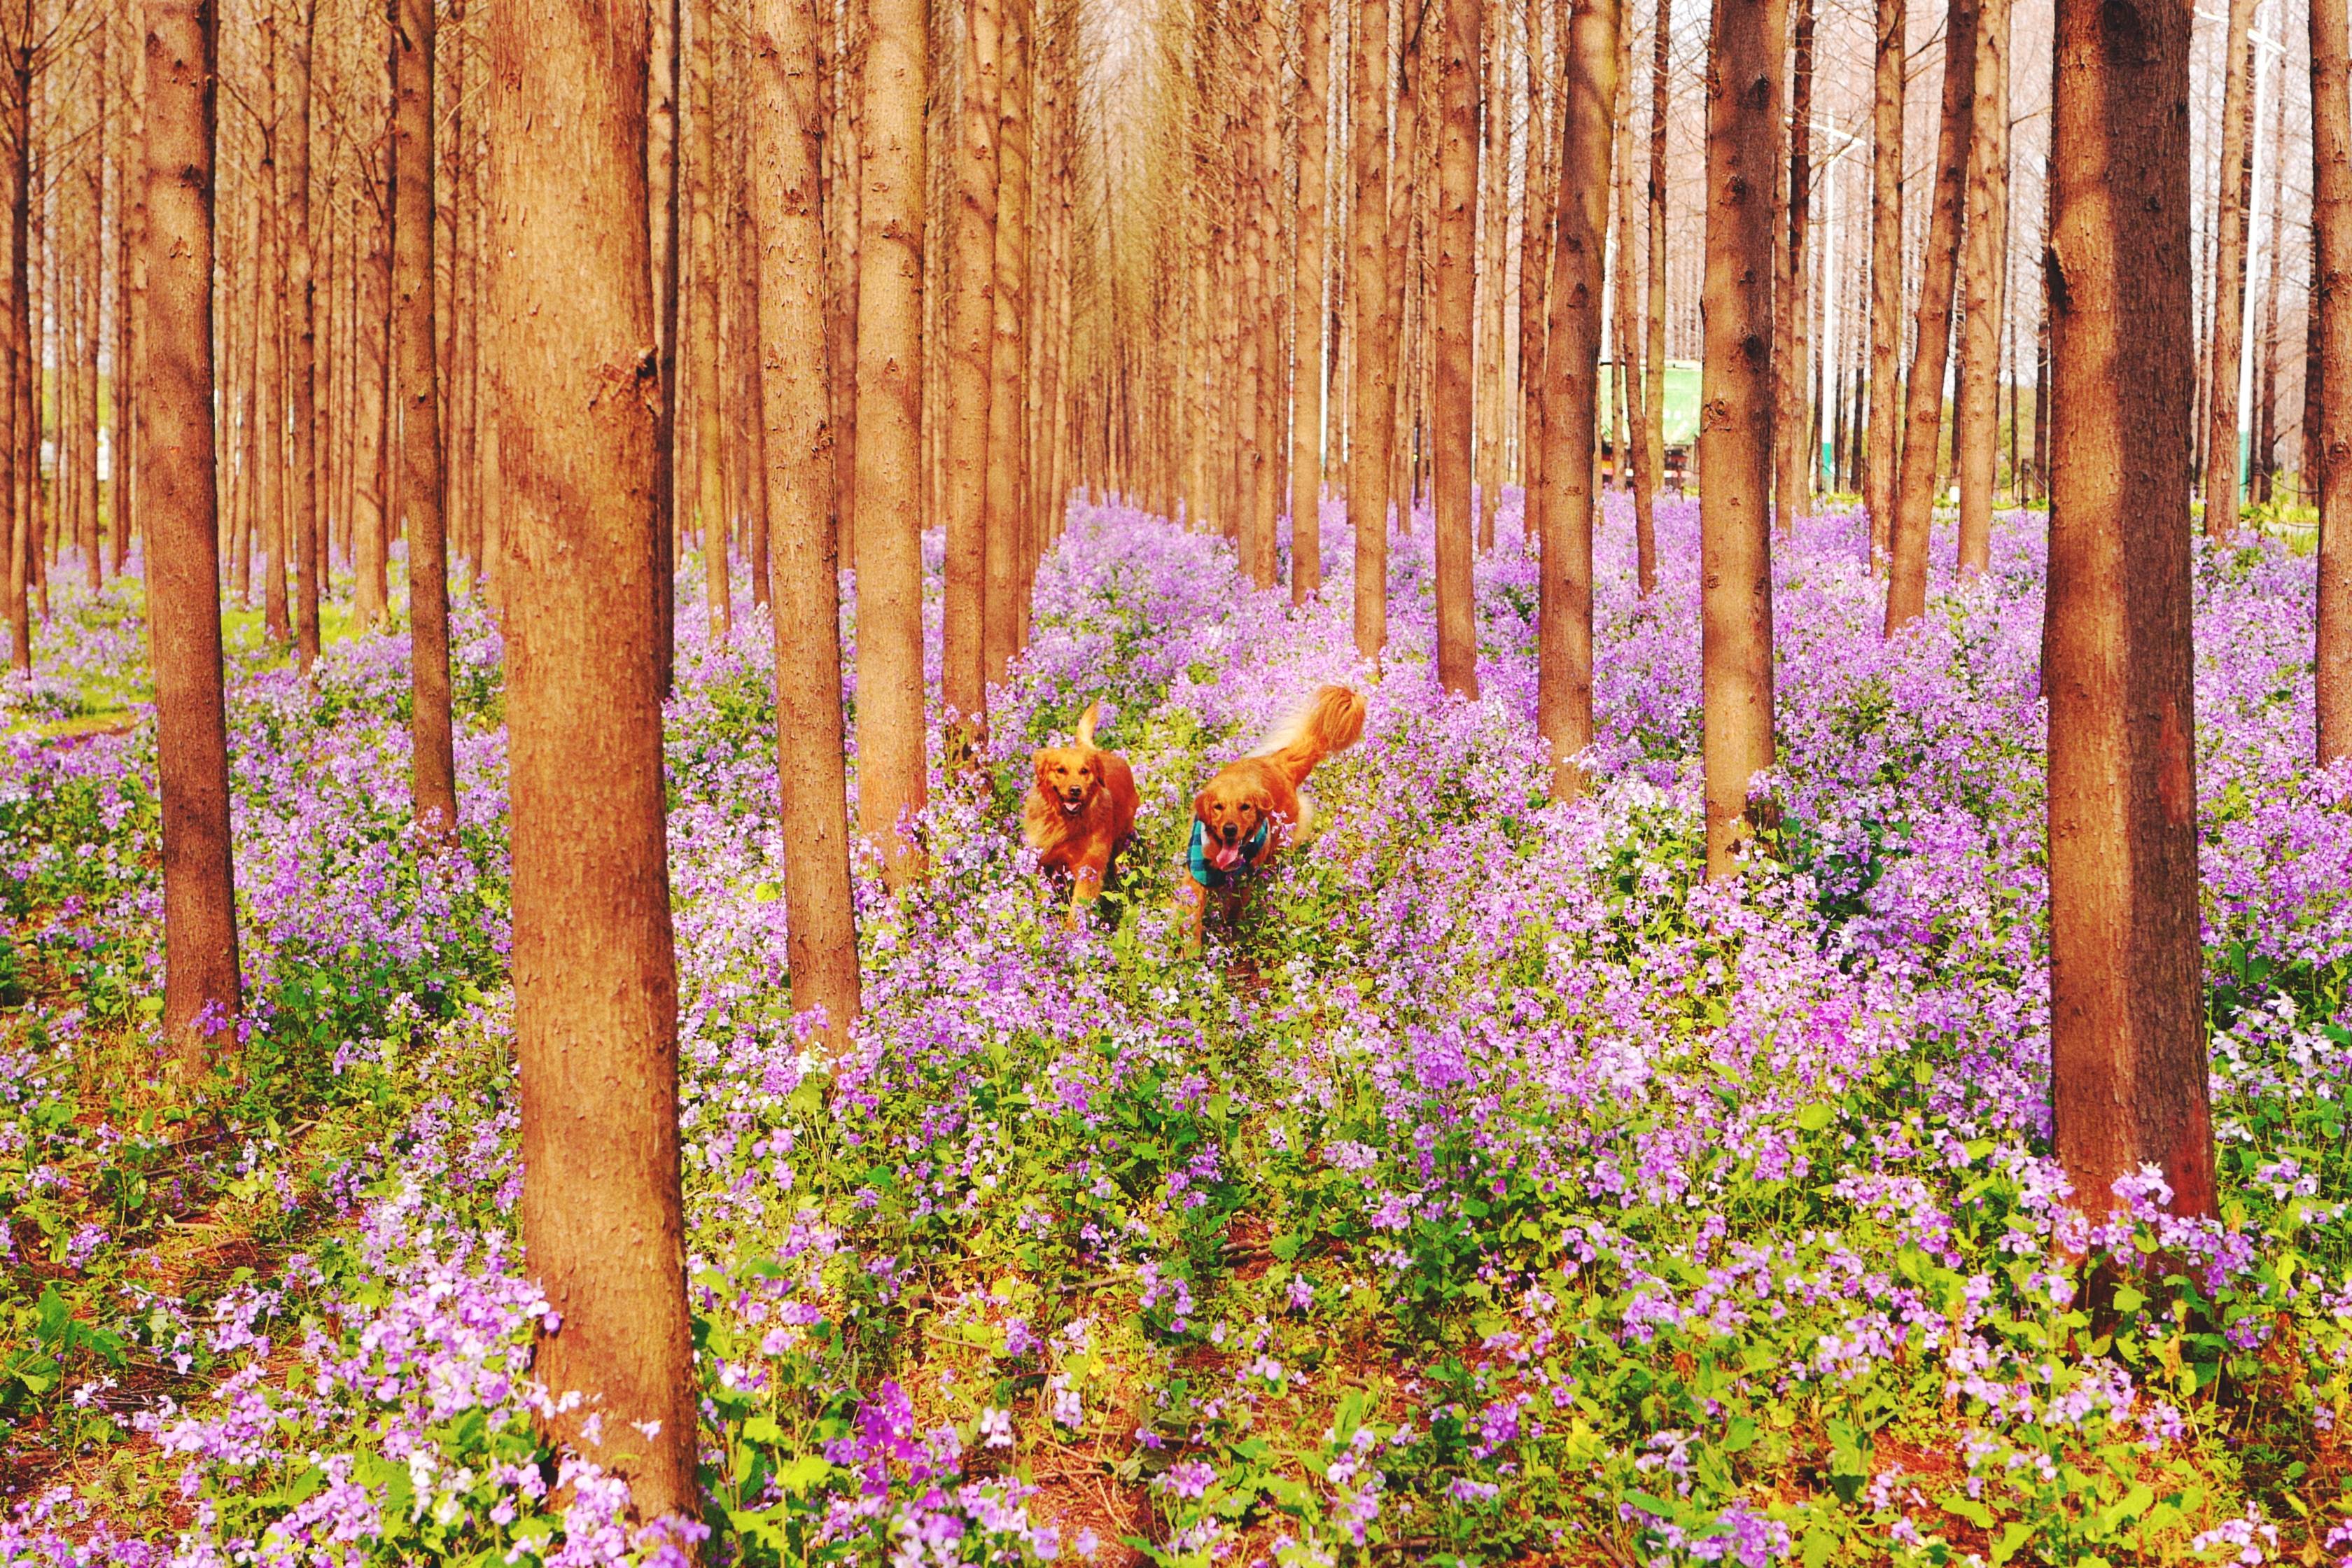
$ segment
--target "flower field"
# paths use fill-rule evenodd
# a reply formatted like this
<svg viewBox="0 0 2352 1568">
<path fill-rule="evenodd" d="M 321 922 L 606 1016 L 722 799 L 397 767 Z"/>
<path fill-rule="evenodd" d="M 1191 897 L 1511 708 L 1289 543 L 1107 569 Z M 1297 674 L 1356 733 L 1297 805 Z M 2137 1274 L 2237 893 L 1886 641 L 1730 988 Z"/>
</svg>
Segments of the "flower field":
<svg viewBox="0 0 2352 1568">
<path fill-rule="evenodd" d="M 2004 520 L 1990 579 L 1937 584 L 1925 625 L 1886 644 L 1858 517 L 1808 520 L 1778 562 L 1780 820 L 1765 859 L 1737 887 L 1703 884 L 1696 505 L 1661 502 L 1659 594 L 1634 601 L 1629 517 L 1598 528 L 1595 796 L 1549 805 L 1534 714 L 1536 576 L 1511 493 L 1479 576 L 1482 700 L 1446 698 L 1430 677 L 1429 523 L 1394 539 L 1391 658 L 1379 680 L 1353 654 L 1344 512 L 1328 507 L 1322 602 L 1243 589 L 1228 546 L 1126 509 L 1080 507 L 1037 582 L 1033 640 L 992 712 L 987 790 L 932 779 L 929 878 L 901 900 L 858 870 L 866 1007 L 854 1059 L 827 1082 L 789 1016 L 770 637 L 758 615 L 717 644 L 688 605 L 667 740 L 691 1281 L 705 1416 L 707 1560 L 751 1563 L 2109 1563 L 2351 1562 L 2352 1198 L 2352 776 L 2312 771 L 2311 560 L 2276 542 L 2198 554 L 2198 778 L 2221 1222 L 2175 1222 L 2141 1189 L 2136 1223 L 2084 1231 L 2049 1152 L 2039 514 Z M 670 1534 L 633 1535 L 594 1452 L 548 1454 L 534 1433 L 530 1331 L 549 1309 L 519 1264 L 499 637 L 490 611 L 462 602 L 454 628 L 461 833 L 446 849 L 410 830 L 405 639 L 344 638 L 306 683 L 232 616 L 230 724 L 248 1018 L 221 1115 L 196 1121 L 163 1086 L 154 742 L 135 578 L 90 596 L 63 572 L 32 683 L 7 689 L 0 800 L 0 1563 L 593 1563 L 678 1557 Z M 1269 878 L 1238 933 L 1183 959 L 1171 905 L 1197 786 L 1325 680 L 1370 697 L 1365 741 L 1317 773 L 1322 835 Z M 1140 851 L 1092 927 L 1072 934 L 1019 847 L 1025 757 L 1098 699 L 1141 786 Z M 2149 1255 L 2166 1275 L 2098 1323 L 2077 1307 L 2086 1259 Z"/>
</svg>

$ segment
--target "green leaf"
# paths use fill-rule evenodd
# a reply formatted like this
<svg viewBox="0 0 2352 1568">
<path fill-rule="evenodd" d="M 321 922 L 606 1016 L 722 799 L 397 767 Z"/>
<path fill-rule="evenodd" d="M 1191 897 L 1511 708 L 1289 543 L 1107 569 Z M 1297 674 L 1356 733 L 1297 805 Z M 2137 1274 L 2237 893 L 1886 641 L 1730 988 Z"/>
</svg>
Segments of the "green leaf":
<svg viewBox="0 0 2352 1568">
<path fill-rule="evenodd" d="M 1759 1436 L 1759 1430 L 1754 1421 L 1744 1415 L 1733 1419 L 1728 1425 L 1726 1435 L 1719 1446 L 1723 1452 L 1737 1454 L 1752 1446 Z"/>
<path fill-rule="evenodd" d="M 1835 1119 L 1836 1111 L 1834 1107 L 1825 1102 L 1814 1102 L 1800 1110 L 1796 1117 L 1797 1125 L 1803 1131 L 1819 1131 L 1828 1128 Z"/>
<path fill-rule="evenodd" d="M 831 1475 L 833 1466 L 820 1455 L 804 1453 L 780 1468 L 776 1473 L 776 1480 L 788 1490 L 797 1493 L 805 1491 L 823 1482 Z"/>
<path fill-rule="evenodd" d="M 1939 1505 L 1944 1510 L 1965 1520 L 1979 1528 L 1990 1531 L 1994 1522 L 1994 1517 L 1990 1508 L 1981 1502 L 1953 1492 L 1939 1499 Z"/>
<path fill-rule="evenodd" d="M 1808 1530 L 1802 1541 L 1801 1551 L 1803 1568 L 1825 1568 L 1835 1550 L 1835 1538 L 1827 1531 L 1817 1526 Z"/>
<path fill-rule="evenodd" d="M 2118 1313 L 2126 1314 L 2137 1312 L 2146 1304 L 2147 1298 L 2143 1292 L 2127 1284 L 2119 1287 L 2115 1293 L 2114 1305 Z"/>
<path fill-rule="evenodd" d="M 1999 1538 L 1991 1545 L 1989 1561 L 1996 1568 L 2009 1562 L 2033 1537 L 2033 1527 L 2022 1521 L 2012 1521 L 2003 1528 Z"/>
</svg>

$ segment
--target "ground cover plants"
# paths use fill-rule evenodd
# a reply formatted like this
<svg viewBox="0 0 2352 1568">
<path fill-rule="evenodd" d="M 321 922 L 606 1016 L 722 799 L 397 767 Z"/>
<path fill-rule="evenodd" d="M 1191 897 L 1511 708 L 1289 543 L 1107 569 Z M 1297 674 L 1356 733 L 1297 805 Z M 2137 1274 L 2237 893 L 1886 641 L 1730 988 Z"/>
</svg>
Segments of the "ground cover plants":
<svg viewBox="0 0 2352 1568">
<path fill-rule="evenodd" d="M 771 644 L 756 615 L 725 643 L 687 637 L 667 730 L 689 1221 L 712 1560 L 748 1563 L 2240 1563 L 2352 1560 L 2340 1423 L 2352 1407 L 2347 973 L 2352 972 L 2352 778 L 2311 770 L 2311 562 L 2277 541 L 2199 552 L 2199 780 L 2221 1221 L 2184 1226 L 2137 1191 L 2137 1220 L 2085 1232 L 2049 1152 L 2039 651 L 2042 519 L 2006 519 L 1988 579 L 1939 584 L 1925 624 L 1887 644 L 1854 516 L 1807 520 L 1778 559 L 1780 826 L 1743 883 L 1700 880 L 1696 509 L 1662 504 L 1660 591 L 1635 601 L 1627 519 L 1601 523 L 1593 799 L 1549 804 L 1532 717 L 1535 575 L 1512 494 L 1479 575 L 1483 699 L 1451 700 L 1429 679 L 1428 522 L 1393 541 L 1391 655 L 1376 680 L 1351 650 L 1345 520 L 1328 509 L 1320 605 L 1242 589 L 1227 546 L 1125 508 L 1081 506 L 1038 581 L 1031 645 L 992 711 L 985 791 L 933 786 L 929 879 L 901 900 L 859 878 L 867 1008 L 854 1058 L 828 1075 L 791 1016 L 780 886 Z M 548 1310 L 517 1260 L 514 1078 L 507 1045 L 499 636 L 486 606 L 457 616 L 459 837 L 427 847 L 407 822 L 404 638 L 341 640 L 307 683 L 247 642 L 232 660 L 237 868 L 252 1015 L 205 1118 L 159 1086 L 157 821 L 136 580 L 84 596 L 63 574 L 32 683 L 9 687 L 1 821 L 1 1451 L 7 1563 L 675 1560 L 683 1542 L 631 1534 L 595 1452 L 549 1454 L 534 1434 L 528 1333 Z M 1315 777 L 1328 830 L 1274 875 L 1239 933 L 1182 960 L 1169 901 L 1196 784 L 1324 679 L 1368 692 L 1367 739 Z M 1141 785 L 1143 851 L 1093 926 L 1067 934 L 1018 847 L 1019 760 L 1099 699 Z M 2157 1257 L 2162 1281 L 2083 1310 L 2084 1268 Z"/>
</svg>

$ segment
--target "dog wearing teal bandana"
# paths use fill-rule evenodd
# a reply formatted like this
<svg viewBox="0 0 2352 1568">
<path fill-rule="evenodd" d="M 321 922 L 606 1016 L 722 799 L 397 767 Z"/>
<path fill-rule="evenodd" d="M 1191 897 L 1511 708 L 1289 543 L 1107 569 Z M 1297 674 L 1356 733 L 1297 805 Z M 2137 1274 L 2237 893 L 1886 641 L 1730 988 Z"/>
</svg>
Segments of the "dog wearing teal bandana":
<svg viewBox="0 0 2352 1568">
<path fill-rule="evenodd" d="M 1326 686 L 1309 705 L 1265 741 L 1253 753 L 1224 766 L 1195 797 L 1193 827 L 1187 856 L 1188 874 L 1179 888 L 1179 902 L 1186 914 L 1188 952 L 1201 951 L 1209 894 L 1218 895 L 1228 929 L 1237 922 L 1250 881 L 1271 864 L 1281 849 L 1302 842 L 1314 827 L 1313 806 L 1301 789 L 1309 773 L 1328 754 L 1349 747 L 1360 737 L 1365 715 L 1364 700 L 1344 687 Z"/>
</svg>

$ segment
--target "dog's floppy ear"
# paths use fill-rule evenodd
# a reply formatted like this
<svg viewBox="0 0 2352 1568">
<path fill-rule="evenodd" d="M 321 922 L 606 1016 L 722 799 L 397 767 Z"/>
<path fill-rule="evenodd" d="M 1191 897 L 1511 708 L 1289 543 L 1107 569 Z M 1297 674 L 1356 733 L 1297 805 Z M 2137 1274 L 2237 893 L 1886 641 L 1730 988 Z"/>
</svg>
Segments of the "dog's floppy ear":
<svg viewBox="0 0 2352 1568">
<path fill-rule="evenodd" d="M 1036 783 L 1042 787 L 1045 782 L 1052 756 L 1050 749 L 1040 749 L 1033 752 L 1033 774 Z"/>
<path fill-rule="evenodd" d="M 1259 788 L 1253 791 L 1250 796 L 1250 803 L 1262 817 L 1272 815 L 1274 801 L 1270 791 L 1263 788 Z"/>
</svg>

